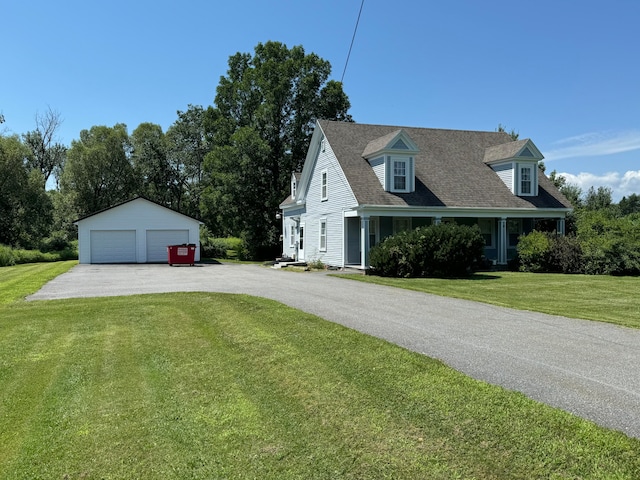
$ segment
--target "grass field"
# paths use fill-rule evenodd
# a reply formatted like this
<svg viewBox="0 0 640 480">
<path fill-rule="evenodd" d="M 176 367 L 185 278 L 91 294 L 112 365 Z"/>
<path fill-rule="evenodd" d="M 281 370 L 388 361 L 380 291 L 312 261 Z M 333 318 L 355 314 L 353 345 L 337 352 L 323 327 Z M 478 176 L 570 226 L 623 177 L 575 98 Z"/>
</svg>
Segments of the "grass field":
<svg viewBox="0 0 640 480">
<path fill-rule="evenodd" d="M 186 479 L 196 478 L 325 479 L 329 478 L 468 479 L 640 479 L 640 442 L 497 387 L 475 381 L 431 359 L 268 300 L 239 295 L 200 293 L 171 294 L 36 302 L 13 301 L 0 307 L 0 479 L 84 479 L 103 478 Z M 25 269 L 24 276 L 49 277 L 48 271 Z M 8 282 L 0 283 L 2 295 Z"/>
<path fill-rule="evenodd" d="M 576 318 L 601 321 L 640 329 L 640 277 L 624 277 L 584 275 L 539 274 L 515 272 L 493 272 L 476 274 L 466 279 L 440 279 L 436 278 L 414 279 L 388 278 L 355 274 L 339 275 L 339 277 L 366 282 L 403 288 L 440 295 L 482 302 L 508 307 Z"/>
</svg>

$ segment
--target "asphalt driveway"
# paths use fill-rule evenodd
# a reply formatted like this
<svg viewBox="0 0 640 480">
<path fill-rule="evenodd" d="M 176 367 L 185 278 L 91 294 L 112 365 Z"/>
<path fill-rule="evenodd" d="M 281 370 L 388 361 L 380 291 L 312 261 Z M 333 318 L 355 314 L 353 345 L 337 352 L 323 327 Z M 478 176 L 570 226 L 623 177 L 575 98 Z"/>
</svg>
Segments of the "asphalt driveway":
<svg viewBox="0 0 640 480">
<path fill-rule="evenodd" d="M 516 310 L 341 279 L 321 273 L 297 273 L 275 270 L 253 265 L 199 265 L 195 267 L 170 267 L 166 265 L 79 265 L 50 282 L 27 300 L 124 295 L 181 291 L 199 291 L 243 293 L 269 298 L 440 360 L 474 378 L 521 392 L 534 399 L 640 438 L 640 330 Z"/>
</svg>

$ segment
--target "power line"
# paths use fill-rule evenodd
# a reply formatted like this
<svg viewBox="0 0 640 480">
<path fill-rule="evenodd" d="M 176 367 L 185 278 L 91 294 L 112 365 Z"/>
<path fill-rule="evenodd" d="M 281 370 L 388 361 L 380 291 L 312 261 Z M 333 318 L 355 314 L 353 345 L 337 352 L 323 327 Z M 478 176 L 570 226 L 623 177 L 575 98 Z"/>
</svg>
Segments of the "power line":
<svg viewBox="0 0 640 480">
<path fill-rule="evenodd" d="M 349 60 L 358 27 L 364 3 L 364 0 L 362 0 L 359 12 L 354 30 L 353 36 L 351 42 L 348 53 L 343 72 L 341 79 L 341 83 L 343 83 L 344 78 Z"/>
</svg>

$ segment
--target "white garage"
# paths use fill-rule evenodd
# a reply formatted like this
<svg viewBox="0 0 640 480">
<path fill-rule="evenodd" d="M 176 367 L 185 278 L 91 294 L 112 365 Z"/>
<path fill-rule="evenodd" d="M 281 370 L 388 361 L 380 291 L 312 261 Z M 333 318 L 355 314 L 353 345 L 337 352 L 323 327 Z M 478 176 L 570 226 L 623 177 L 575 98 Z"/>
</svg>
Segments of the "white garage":
<svg viewBox="0 0 640 480">
<path fill-rule="evenodd" d="M 79 263 L 144 263 L 167 262 L 167 245 L 196 244 L 195 260 L 200 261 L 199 232 L 201 222 L 146 199 L 139 197 L 85 217 L 75 222 L 78 227 Z"/>
</svg>

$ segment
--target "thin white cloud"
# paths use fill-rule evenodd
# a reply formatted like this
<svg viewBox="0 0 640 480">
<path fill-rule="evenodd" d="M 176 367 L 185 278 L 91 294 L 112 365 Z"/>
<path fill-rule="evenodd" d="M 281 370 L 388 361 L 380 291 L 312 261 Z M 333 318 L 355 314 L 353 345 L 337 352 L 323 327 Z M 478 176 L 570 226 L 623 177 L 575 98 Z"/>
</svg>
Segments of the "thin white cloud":
<svg viewBox="0 0 640 480">
<path fill-rule="evenodd" d="M 579 186 L 585 194 L 592 185 L 596 189 L 599 187 L 608 187 L 612 189 L 613 202 L 618 202 L 622 197 L 634 194 L 640 194 L 640 170 L 636 171 L 628 171 L 623 174 L 619 172 L 609 172 L 602 175 L 598 175 L 586 172 L 582 172 L 578 174 L 564 173 L 559 174 L 566 178 L 567 183 L 573 184 Z"/>
<path fill-rule="evenodd" d="M 545 152 L 545 161 L 551 161 L 569 158 L 593 156 L 602 156 L 631 151 L 640 150 L 640 130 L 628 130 L 630 131 L 615 132 L 588 133 L 564 139 L 554 142 L 555 148 Z"/>
</svg>

